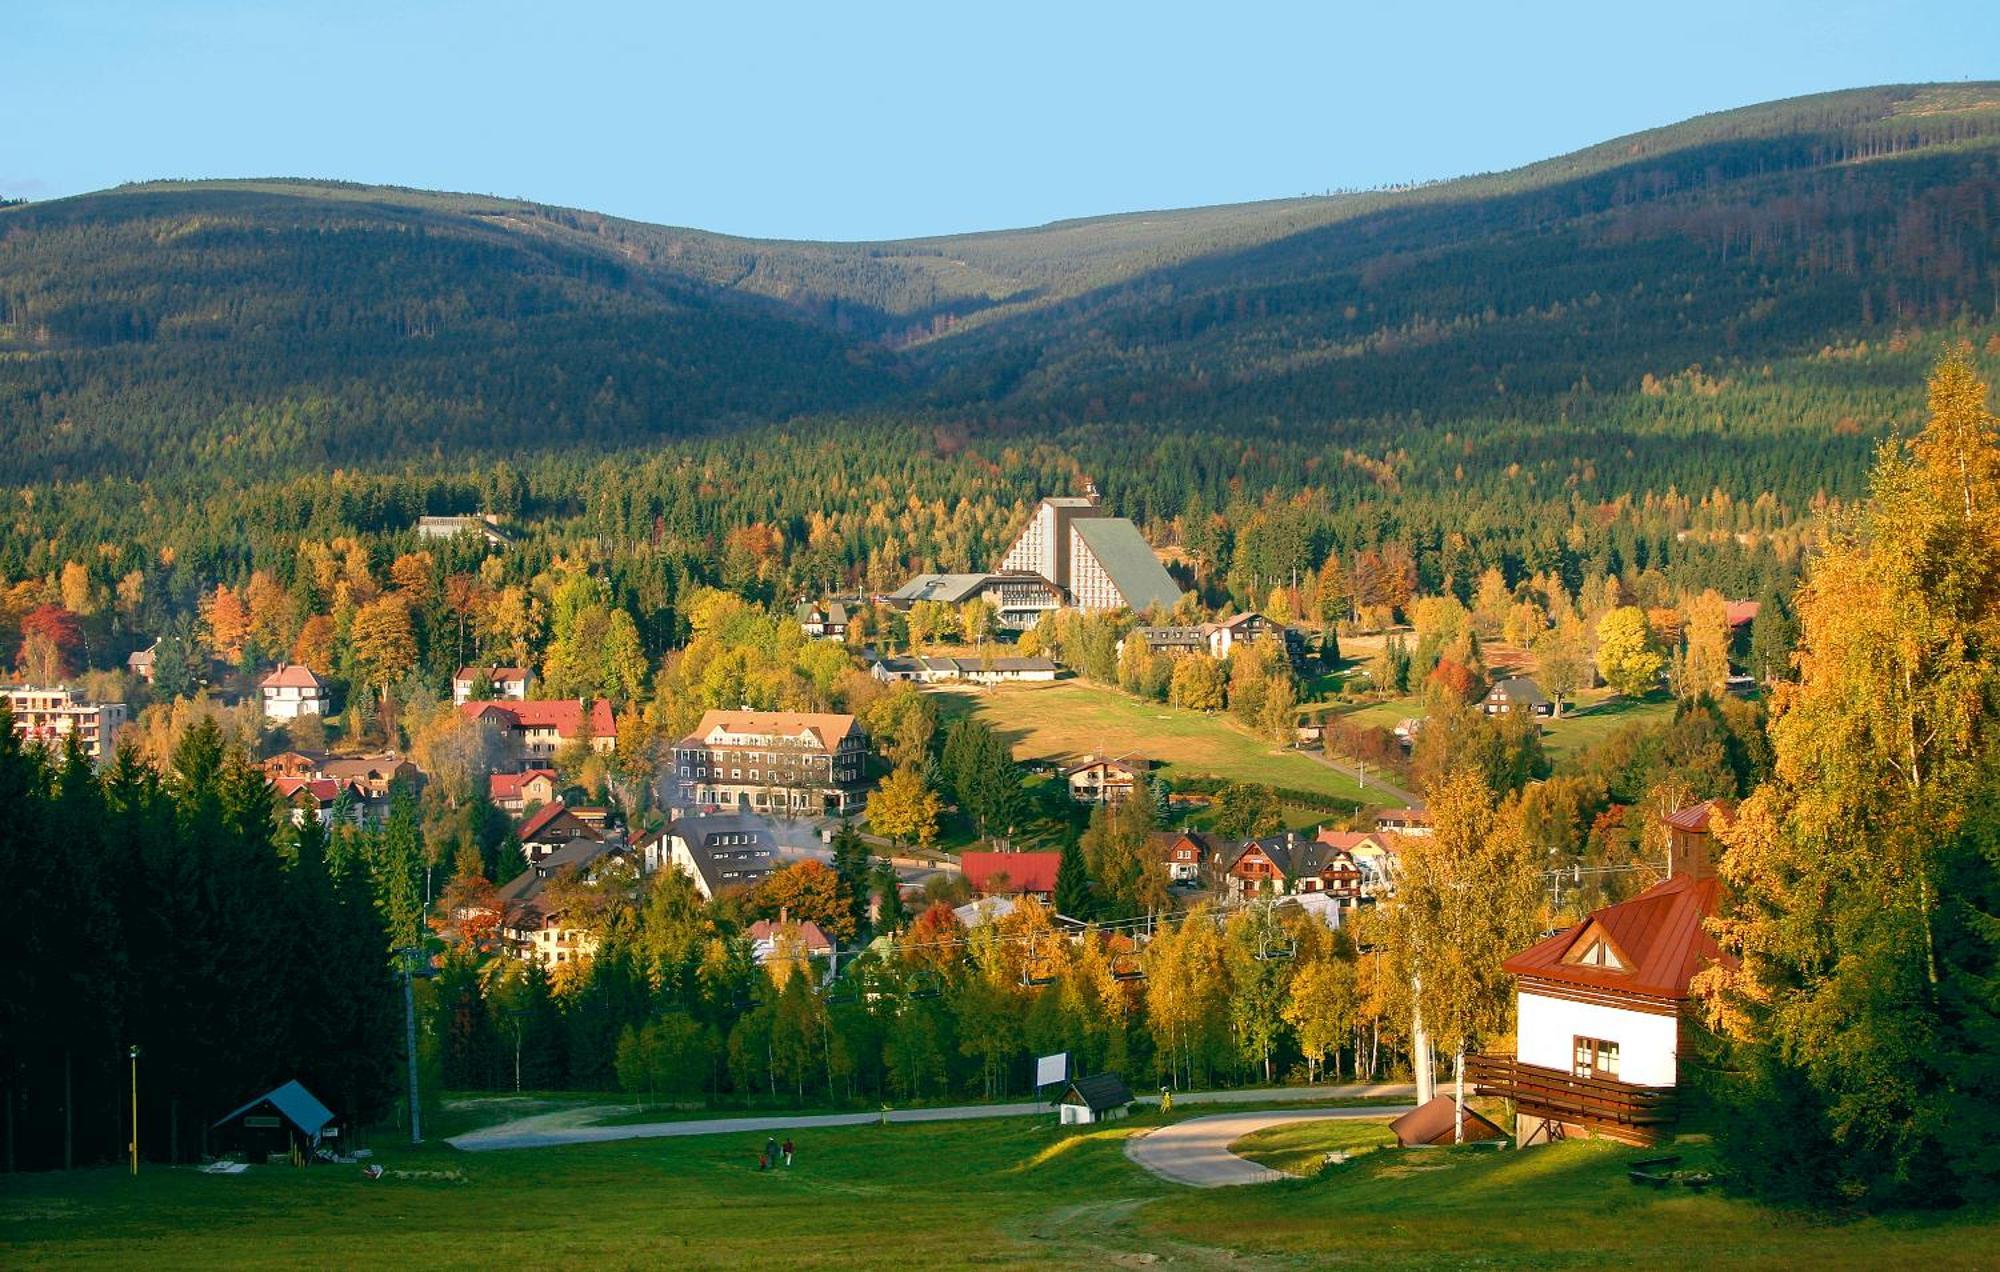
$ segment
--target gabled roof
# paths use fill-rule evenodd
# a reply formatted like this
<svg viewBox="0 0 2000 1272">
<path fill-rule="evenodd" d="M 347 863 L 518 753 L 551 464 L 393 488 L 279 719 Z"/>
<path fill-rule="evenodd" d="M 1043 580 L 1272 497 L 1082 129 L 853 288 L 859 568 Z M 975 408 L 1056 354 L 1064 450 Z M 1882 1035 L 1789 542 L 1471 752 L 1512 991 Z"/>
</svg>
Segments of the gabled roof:
<svg viewBox="0 0 2000 1272">
<path fill-rule="evenodd" d="M 815 921 L 809 919 L 794 921 L 788 924 L 769 919 L 761 919 L 749 926 L 744 933 L 753 944 L 768 942 L 775 943 L 788 926 L 794 928 L 804 950 L 809 954 L 832 951 L 836 946 Z"/>
<path fill-rule="evenodd" d="M 585 718 L 583 703 L 580 699 L 550 700 L 514 700 L 471 701 L 460 705 L 461 714 L 471 719 L 490 717 L 516 729 L 552 728 L 560 738 L 567 740 L 581 736 Z M 615 737 L 616 725 L 609 702 L 602 698 L 592 703 L 588 719 L 592 738 Z"/>
<path fill-rule="evenodd" d="M 1072 528 L 1106 572 L 1126 605 L 1133 610 L 1144 610 L 1155 605 L 1169 609 L 1179 602 L 1182 592 L 1133 523 L 1125 518 L 1092 517 L 1072 521 Z"/>
<path fill-rule="evenodd" d="M 603 837 L 586 822 L 569 809 L 558 799 L 541 807 L 520 826 L 516 836 L 523 843 L 538 842 L 541 835 L 566 820 L 575 823 L 575 828 L 583 836 L 597 841 Z"/>
<path fill-rule="evenodd" d="M 669 828 L 668 833 L 686 845 L 687 854 L 709 895 L 713 896 L 724 888 L 747 886 L 775 870 L 776 860 L 772 839 L 763 823 L 754 817 L 737 814 L 679 817 Z M 749 843 L 710 845 L 711 838 L 726 834 L 751 836 Z"/>
<path fill-rule="evenodd" d="M 513 681 L 525 681 L 531 673 L 526 668 L 515 666 L 498 666 L 486 667 L 466 666 L 458 669 L 454 676 L 454 682 L 470 682 L 483 675 L 491 683 L 496 684 Z"/>
<path fill-rule="evenodd" d="M 1494 684 L 1485 697 L 1488 702 L 1536 707 L 1552 704 L 1537 683 L 1526 677 L 1509 677 Z"/>
<path fill-rule="evenodd" d="M 1457 1135 L 1457 1106 L 1450 1095 L 1441 1094 L 1391 1121 L 1389 1128 L 1403 1147 L 1454 1143 Z M 1464 1111 L 1464 1137 L 1467 1142 L 1504 1138 L 1508 1132 L 1468 1106 Z"/>
<path fill-rule="evenodd" d="M 1761 602 L 1756 600 L 1726 601 L 1726 620 L 1729 626 L 1733 628 L 1752 622 L 1761 611 Z"/>
<path fill-rule="evenodd" d="M 993 576 L 986 573 L 967 573 L 951 574 L 928 573 L 917 575 L 888 595 L 892 601 L 904 602 L 935 601 L 951 604 L 961 603 L 976 594 Z"/>
<path fill-rule="evenodd" d="M 1715 824 L 1726 826 L 1730 821 L 1733 811 L 1733 804 L 1726 800 L 1710 799 L 1674 811 L 1666 815 L 1665 821 L 1672 828 L 1691 833 L 1708 833 Z"/>
<path fill-rule="evenodd" d="M 827 751 L 835 750 L 842 740 L 858 730 L 854 715 L 838 713 L 822 713 L 735 711 L 713 709 L 705 711 L 693 733 L 682 742 L 682 746 L 705 747 L 711 735 L 718 731 L 738 735 L 796 738 L 810 734 Z"/>
<path fill-rule="evenodd" d="M 1061 855 L 1056 851 L 1022 852 L 967 851 L 961 854 L 960 863 L 963 875 L 975 892 L 988 892 L 996 876 L 1005 875 L 1007 892 L 1053 894 Z"/>
<path fill-rule="evenodd" d="M 1145 776 L 1150 770 L 1150 760 L 1133 752 L 1114 757 L 1093 756 L 1062 770 L 1062 776 L 1066 778 L 1083 771 L 1101 766 L 1137 776 Z"/>
<path fill-rule="evenodd" d="M 216 1120 L 211 1126 L 219 1127 L 267 1101 L 300 1131 L 309 1136 L 317 1136 L 334 1117 L 333 1113 L 295 1079 L 247 1102 Z"/>
<path fill-rule="evenodd" d="M 1084 1105 L 1096 1113 L 1124 1107 L 1133 1101 L 1132 1092 L 1120 1074 L 1104 1073 L 1076 1079 L 1071 1082 L 1060 1103 Z"/>
<path fill-rule="evenodd" d="M 552 784 L 556 779 L 555 769 L 532 768 L 516 773 L 496 773 L 486 779 L 486 794 L 489 799 L 521 799 L 521 789 L 539 777 L 546 777 Z"/>
<path fill-rule="evenodd" d="M 1729 961 L 1702 923 L 1715 913 L 1721 889 L 1717 879 L 1679 876 L 1655 885 L 1628 901 L 1593 912 L 1582 921 L 1518 953 L 1504 963 L 1502 969 L 1517 976 L 1663 999 L 1685 999 L 1692 976 L 1710 962 Z M 1567 957 L 1592 932 L 1605 935 L 1628 966 L 1621 969 L 1568 962 Z"/>
<path fill-rule="evenodd" d="M 325 690 L 328 686 L 327 682 L 303 664 L 283 663 L 259 681 L 260 689 L 289 688 L 307 688 Z"/>
<path fill-rule="evenodd" d="M 272 786 L 283 800 L 292 801 L 303 793 L 321 805 L 332 805 L 350 784 L 330 778 L 302 778 L 278 777 L 269 779 Z"/>
</svg>

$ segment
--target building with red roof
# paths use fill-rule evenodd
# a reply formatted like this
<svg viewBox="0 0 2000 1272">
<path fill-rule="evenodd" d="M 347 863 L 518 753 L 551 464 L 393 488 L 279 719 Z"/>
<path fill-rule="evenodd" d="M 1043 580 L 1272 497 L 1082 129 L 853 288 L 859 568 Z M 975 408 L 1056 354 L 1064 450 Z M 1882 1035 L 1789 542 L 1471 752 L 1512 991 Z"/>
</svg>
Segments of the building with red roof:
<svg viewBox="0 0 2000 1272">
<path fill-rule="evenodd" d="M 738 711 L 708 710 L 690 734 L 676 742 L 675 770 L 680 801 L 694 808 L 730 812 L 752 812 L 784 817 L 844 816 L 858 810 L 865 799 L 866 736 L 853 715 L 837 713 Z"/>
<path fill-rule="evenodd" d="M 1513 1060 L 1483 1056 L 1468 1071 L 1483 1094 L 1504 1096 L 1517 1102 L 1517 1144 L 1526 1145 L 1582 1134 L 1650 1144 L 1671 1125 L 1683 1037 L 1694 1018 L 1689 986 L 1705 967 L 1729 961 L 1705 926 L 1721 900 L 1711 836 L 1732 815 L 1728 803 L 1710 801 L 1678 810 L 1665 818 L 1671 840 L 1668 878 L 1624 902 L 1600 909 L 1507 959 L 1502 967 L 1517 978 L 1517 1049 Z"/>
<path fill-rule="evenodd" d="M 494 805 L 504 811 L 519 814 L 532 805 L 547 805 L 555 801 L 558 780 L 556 772 L 549 768 L 531 768 L 517 773 L 496 773 L 489 776 L 489 798 Z"/>
<path fill-rule="evenodd" d="M 284 663 L 258 681 L 264 714 L 269 720 L 293 720 L 306 715 L 323 716 L 331 712 L 331 691 L 329 683 L 303 664 Z"/>
<path fill-rule="evenodd" d="M 609 702 L 600 698 L 586 707 L 581 699 L 556 700 L 470 701 L 460 704 L 458 709 L 466 718 L 480 721 L 493 728 L 514 762 L 530 767 L 547 760 L 568 744 L 587 739 L 592 751 L 608 755 L 616 746 L 616 724 Z"/>
<path fill-rule="evenodd" d="M 1052 851 L 1028 852 L 966 851 L 960 857 L 961 872 L 976 895 L 1032 895 L 1045 902 L 1053 901 L 1061 853 Z"/>
</svg>

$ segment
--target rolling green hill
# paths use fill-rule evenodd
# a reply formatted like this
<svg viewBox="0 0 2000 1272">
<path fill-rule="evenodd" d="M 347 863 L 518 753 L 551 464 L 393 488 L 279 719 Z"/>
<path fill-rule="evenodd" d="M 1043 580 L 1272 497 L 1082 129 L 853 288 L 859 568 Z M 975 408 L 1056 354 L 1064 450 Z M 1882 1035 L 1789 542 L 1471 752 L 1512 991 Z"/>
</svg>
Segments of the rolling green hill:
<svg viewBox="0 0 2000 1272">
<path fill-rule="evenodd" d="M 1859 89 L 1710 115 L 1515 170 L 1408 189 L 1088 219 L 1020 230 L 900 242 L 833 244 L 753 241 L 487 197 L 292 180 L 146 184 L 0 211 L 0 432 L 18 481 L 254 465 L 277 472 L 579 447 L 611 449 L 736 425 L 861 413 L 973 429 L 1143 437 L 1220 431 L 1339 451 L 1380 478 L 1416 434 L 1452 435 L 1459 469 L 1561 462 L 1663 436 L 1688 455 L 1688 482 L 1798 447 L 1800 431 L 1850 469 L 1911 402 L 1907 377 L 1837 353 L 1906 330 L 1990 324 L 2000 306 L 2000 84 Z"/>
</svg>

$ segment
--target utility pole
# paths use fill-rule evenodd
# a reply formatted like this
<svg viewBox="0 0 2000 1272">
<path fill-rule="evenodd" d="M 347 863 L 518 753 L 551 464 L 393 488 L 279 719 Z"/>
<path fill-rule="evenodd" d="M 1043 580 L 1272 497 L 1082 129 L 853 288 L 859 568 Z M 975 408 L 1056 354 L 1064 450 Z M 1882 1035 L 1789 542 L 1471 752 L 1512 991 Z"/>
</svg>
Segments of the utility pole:
<svg viewBox="0 0 2000 1272">
<path fill-rule="evenodd" d="M 423 951 L 417 945 L 398 948 L 403 964 L 404 992 L 406 1015 L 406 1047 L 408 1067 L 408 1091 L 411 1144 L 421 1145 L 419 1080 L 414 1009 L 413 982 L 416 961 Z"/>
<path fill-rule="evenodd" d="M 140 1047 L 134 1043 L 128 1049 L 131 1073 L 131 1137 L 129 1145 L 131 1175 L 136 1178 L 138 1171 L 139 1134 L 138 1111 L 137 1064 L 141 1052 Z"/>
</svg>

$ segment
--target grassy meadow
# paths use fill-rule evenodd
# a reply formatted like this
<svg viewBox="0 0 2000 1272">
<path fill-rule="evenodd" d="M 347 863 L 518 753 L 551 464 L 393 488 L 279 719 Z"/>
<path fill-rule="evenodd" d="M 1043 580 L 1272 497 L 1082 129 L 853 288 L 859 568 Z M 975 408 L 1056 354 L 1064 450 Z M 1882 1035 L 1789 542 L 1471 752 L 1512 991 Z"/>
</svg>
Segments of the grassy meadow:
<svg viewBox="0 0 2000 1272">
<path fill-rule="evenodd" d="M 935 693 L 942 724 L 966 714 L 978 714 L 1012 745 L 1020 762 L 1070 760 L 1099 751 L 1114 755 L 1134 750 L 1163 766 L 1170 781 L 1177 776 L 1210 775 L 1226 780 L 1263 783 L 1330 795 L 1362 805 L 1377 803 L 1372 790 L 1363 791 L 1354 780 L 1305 755 L 1281 748 L 1221 715 L 1211 715 L 1139 700 L 1111 687 L 1074 679 L 1039 685 L 1005 685 L 982 690 L 940 690 Z"/>
<path fill-rule="evenodd" d="M 480 1154 L 381 1147 L 387 1178 L 371 1182 L 355 1167 L 257 1168 L 236 1177 L 150 1167 L 135 1182 L 118 1167 L 0 1181 L 0 1261 L 10 1267 L 134 1265 L 163 1268 L 296 1264 L 311 1266 L 489 1266 L 525 1259 L 557 1266 L 792 1267 L 1104 1266 L 1170 1261 L 1201 1266 L 1302 1267 L 1349 1261 L 1377 1266 L 1573 1267 L 1644 1261 L 1648 1266 L 1988 1266 L 2000 1240 L 2000 1217 L 1989 1212 L 1847 1222 L 1776 1213 L 1720 1194 L 1634 1187 L 1624 1173 L 1637 1151 L 1585 1141 L 1516 1153 L 1481 1148 L 1370 1152 L 1305 1180 L 1206 1192 L 1158 1181 L 1123 1157 L 1122 1140 L 1161 1121 L 1152 1114 L 1098 1128 L 1058 1128 L 1041 1119 L 840 1128 L 802 1133 L 794 1168 L 756 1171 L 761 1135 L 725 1135 Z M 1343 1146 L 1268 1132 L 1255 1147 L 1274 1163 Z"/>
</svg>

